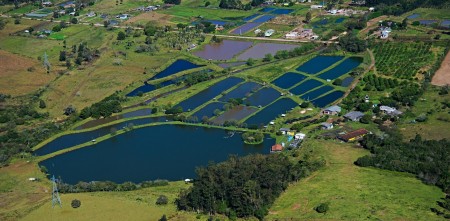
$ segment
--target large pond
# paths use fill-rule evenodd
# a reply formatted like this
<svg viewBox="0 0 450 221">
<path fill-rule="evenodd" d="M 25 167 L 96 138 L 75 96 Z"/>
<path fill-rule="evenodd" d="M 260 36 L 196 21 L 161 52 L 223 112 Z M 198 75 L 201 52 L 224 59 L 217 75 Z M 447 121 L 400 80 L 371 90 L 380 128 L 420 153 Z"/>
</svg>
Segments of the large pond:
<svg viewBox="0 0 450 221">
<path fill-rule="evenodd" d="M 265 87 L 256 92 L 246 99 L 245 103 L 254 106 L 265 106 L 271 103 L 279 97 L 280 97 L 280 92 L 270 87 Z"/>
<path fill-rule="evenodd" d="M 220 43 L 212 43 L 204 46 L 203 50 L 194 52 L 195 55 L 200 57 L 204 59 L 219 60 L 229 60 L 242 51 L 250 47 L 253 43 L 252 42 L 242 41 L 224 40 Z"/>
<path fill-rule="evenodd" d="M 286 89 L 290 88 L 296 84 L 304 80 L 307 77 L 304 75 L 292 72 L 288 72 L 271 82 L 275 85 L 281 88 Z"/>
<path fill-rule="evenodd" d="M 302 99 L 307 100 L 311 100 L 315 99 L 320 96 L 334 89 L 332 86 L 330 86 L 326 85 L 326 86 L 321 87 L 317 89 L 304 94 L 304 95 L 301 96 Z"/>
<path fill-rule="evenodd" d="M 310 79 L 306 81 L 291 89 L 290 92 L 296 95 L 300 95 L 308 91 L 317 87 L 321 86 L 323 83 L 317 80 L 313 79 Z"/>
<path fill-rule="evenodd" d="M 266 54 L 270 54 L 274 55 L 279 51 L 283 50 L 287 50 L 289 51 L 294 49 L 295 48 L 300 47 L 300 45 L 287 44 L 267 43 L 259 43 L 245 51 L 236 58 L 239 60 L 246 60 L 250 58 L 256 59 L 260 59 L 264 58 Z"/>
<path fill-rule="evenodd" d="M 234 120 L 239 121 L 243 119 L 257 111 L 258 109 L 254 107 L 250 107 L 241 105 L 237 106 L 233 108 L 224 112 L 224 113 L 217 117 L 212 120 L 213 123 L 219 125 L 223 124 L 226 121 Z"/>
<path fill-rule="evenodd" d="M 151 109 L 147 108 L 143 109 L 141 109 L 124 113 L 117 115 L 105 118 L 102 118 L 89 121 L 82 125 L 77 127 L 76 130 L 80 130 L 94 127 L 112 122 L 117 120 L 122 119 L 137 117 L 147 116 L 151 115 Z"/>
<path fill-rule="evenodd" d="M 259 84 L 254 82 L 247 82 L 245 83 L 240 85 L 236 88 L 223 96 L 218 100 L 225 102 L 229 101 L 229 99 L 243 98 L 254 92 L 255 92 L 263 86 Z"/>
<path fill-rule="evenodd" d="M 50 158 L 40 163 L 49 170 L 49 174 L 61 177 L 63 182 L 74 184 L 80 181 L 111 181 L 119 183 L 130 181 L 137 183 L 148 180 L 165 179 L 173 181 L 189 178 L 195 178 L 195 167 L 205 166 L 211 161 L 220 162 L 226 160 L 230 154 L 243 156 L 254 153 L 260 153 L 265 154 L 269 153 L 270 146 L 274 144 L 274 140 L 266 138 L 261 145 L 247 145 L 243 143 L 239 133 L 231 134 L 221 129 L 173 125 L 161 125 L 136 129 L 107 140 L 73 151 Z"/>
<path fill-rule="evenodd" d="M 163 78 L 174 74 L 179 72 L 195 68 L 200 67 L 202 66 L 189 62 L 190 61 L 180 59 L 171 64 L 171 65 L 148 80 L 153 80 Z"/>
<path fill-rule="evenodd" d="M 222 92 L 227 90 L 239 83 L 243 81 L 243 79 L 234 77 L 230 77 L 217 83 L 210 87 L 181 102 L 177 105 L 175 106 L 180 106 L 182 107 L 184 111 L 188 111 L 192 110 L 221 94 Z"/>
<path fill-rule="evenodd" d="M 255 22 L 249 22 L 243 25 L 238 27 L 231 32 L 233 34 L 237 34 L 239 35 L 244 34 L 253 29 L 261 25 L 263 23 Z"/>
<path fill-rule="evenodd" d="M 297 106 L 297 103 L 292 100 L 288 98 L 282 98 L 273 103 L 257 113 L 249 118 L 245 122 L 248 126 L 255 125 L 257 126 L 266 125 L 272 120 L 273 120 L 279 116 L 279 115 L 284 114 L 288 112 L 293 108 Z"/>
<path fill-rule="evenodd" d="M 321 108 L 322 108 L 337 100 L 343 96 L 344 94 L 344 92 L 340 91 L 334 91 L 324 96 L 312 101 L 313 104 Z"/>
<path fill-rule="evenodd" d="M 339 64 L 333 68 L 319 75 L 318 77 L 324 79 L 328 79 L 333 80 L 347 73 L 361 64 L 362 60 L 362 58 L 358 57 L 350 57 Z"/>
<path fill-rule="evenodd" d="M 214 116 L 215 109 L 216 110 L 222 111 L 225 104 L 220 102 L 214 102 L 209 104 L 208 104 L 204 107 L 193 114 L 191 115 L 197 117 L 197 121 L 201 121 L 204 116 L 210 118 Z"/>
<path fill-rule="evenodd" d="M 64 135 L 57 138 L 40 148 L 33 152 L 36 155 L 45 155 L 51 153 L 84 143 L 89 142 L 96 138 L 110 134 L 113 128 L 119 130 L 125 127 L 128 127 L 132 125 L 136 126 L 141 125 L 157 122 L 164 122 L 169 119 L 165 117 L 152 117 L 148 118 L 144 118 L 131 120 L 118 123 L 100 128 L 95 130 L 75 133 L 71 134 Z"/>
<path fill-rule="evenodd" d="M 318 56 L 308 61 L 296 69 L 299 71 L 311 74 L 315 74 L 320 72 L 329 67 L 335 63 L 343 59 L 345 57 L 341 56 Z"/>
</svg>

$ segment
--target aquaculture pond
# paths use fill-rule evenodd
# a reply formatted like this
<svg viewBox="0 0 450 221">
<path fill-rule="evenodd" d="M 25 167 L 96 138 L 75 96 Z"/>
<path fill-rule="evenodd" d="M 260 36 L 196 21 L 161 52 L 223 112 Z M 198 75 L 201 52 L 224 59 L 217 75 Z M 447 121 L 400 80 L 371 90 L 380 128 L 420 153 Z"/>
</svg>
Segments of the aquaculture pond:
<svg viewBox="0 0 450 221">
<path fill-rule="evenodd" d="M 112 181 L 118 183 L 129 181 L 137 183 L 148 180 L 165 179 L 172 181 L 183 180 L 187 178 L 195 178 L 195 167 L 206 166 L 210 161 L 219 162 L 226 160 L 230 154 L 242 156 L 255 153 L 268 154 L 270 147 L 276 141 L 267 137 L 261 145 L 247 145 L 242 142 L 241 134 L 237 132 L 231 132 L 220 129 L 177 125 L 160 125 L 136 129 L 107 140 L 76 150 L 59 155 L 41 162 L 40 164 L 48 169 L 50 174 L 61 178 L 64 183 L 75 184 L 81 181 L 87 182 L 94 181 Z"/>
<path fill-rule="evenodd" d="M 257 111 L 258 111 L 258 108 L 240 105 L 236 106 L 231 109 L 226 111 L 222 114 L 212 120 L 213 123 L 217 125 L 221 125 L 222 124 L 226 121 L 234 120 L 239 121 L 243 119 Z"/>
<path fill-rule="evenodd" d="M 218 25 L 223 26 L 227 24 L 228 23 L 227 21 L 215 20 L 204 20 L 204 22 L 209 22 L 214 25 Z"/>
<path fill-rule="evenodd" d="M 260 10 L 258 11 L 265 13 L 275 10 L 275 8 L 266 7 Z"/>
<path fill-rule="evenodd" d="M 218 64 L 219 67 L 226 68 L 238 66 L 246 64 L 246 62 L 244 61 L 240 62 L 237 62 L 223 63 Z"/>
<path fill-rule="evenodd" d="M 246 99 L 245 103 L 254 106 L 265 106 L 271 103 L 279 97 L 280 97 L 280 92 L 270 87 L 265 87 L 256 92 Z"/>
<path fill-rule="evenodd" d="M 333 68 L 319 75 L 318 77 L 324 79 L 328 79 L 333 80 L 347 73 L 360 65 L 363 59 L 360 57 L 350 57 L 339 64 Z"/>
<path fill-rule="evenodd" d="M 94 127 L 109 123 L 117 120 L 122 119 L 137 117 L 147 116 L 151 115 L 151 109 L 147 108 L 143 109 L 141 109 L 133 111 L 132 111 L 118 115 L 112 116 L 110 117 L 97 119 L 89 121 L 82 125 L 74 129 L 76 130 L 80 130 Z"/>
<path fill-rule="evenodd" d="M 297 107 L 297 103 L 292 100 L 288 98 L 282 98 L 273 103 L 249 118 L 244 122 L 249 126 L 255 125 L 258 126 L 262 125 L 266 125 L 271 121 L 278 117 L 279 115 L 284 114 L 288 112 L 293 108 Z"/>
<path fill-rule="evenodd" d="M 409 19 L 415 19 L 420 17 L 420 14 L 416 13 L 413 14 L 406 17 Z"/>
<path fill-rule="evenodd" d="M 316 98 L 334 89 L 332 86 L 330 86 L 326 85 L 326 86 L 321 87 L 315 90 L 309 92 L 301 96 L 302 99 L 310 101 L 309 100 L 317 99 Z"/>
<path fill-rule="evenodd" d="M 220 102 L 215 102 L 208 104 L 204 107 L 198 111 L 191 115 L 197 117 L 197 121 L 201 121 L 204 116 L 210 118 L 214 116 L 214 112 L 216 109 L 220 111 L 222 111 L 225 104 Z"/>
<path fill-rule="evenodd" d="M 247 82 L 240 85 L 236 88 L 223 96 L 218 100 L 221 101 L 226 102 L 230 99 L 243 98 L 247 96 L 249 94 L 256 91 L 262 87 L 263 86 L 259 84 L 254 82 Z"/>
<path fill-rule="evenodd" d="M 419 20 L 419 23 L 422 25 L 430 25 L 438 22 L 438 20 Z"/>
<path fill-rule="evenodd" d="M 353 82 L 354 78 L 352 77 L 347 77 L 343 79 L 342 82 L 341 86 L 346 87 L 351 86 L 349 85 Z"/>
<path fill-rule="evenodd" d="M 188 111 L 192 110 L 221 94 L 222 92 L 227 90 L 239 83 L 243 81 L 243 79 L 234 77 L 230 77 L 215 84 L 200 92 L 185 100 L 181 102 L 177 105 L 175 106 L 180 106 L 182 107 L 184 111 Z"/>
<path fill-rule="evenodd" d="M 283 50 L 287 50 L 289 51 L 294 49 L 295 48 L 300 47 L 300 45 L 289 44 L 269 43 L 258 43 L 247 50 L 245 51 L 236 58 L 239 60 L 247 60 L 250 58 L 256 59 L 260 59 L 264 58 L 266 54 L 270 54 L 274 55 L 279 51 Z"/>
<path fill-rule="evenodd" d="M 291 89 L 290 92 L 296 95 L 300 95 L 308 91 L 317 87 L 321 86 L 323 83 L 317 80 L 313 79 L 310 79 L 306 81 Z"/>
<path fill-rule="evenodd" d="M 276 9 L 269 12 L 272 14 L 278 14 L 276 15 L 288 14 L 294 11 L 294 9 Z"/>
<path fill-rule="evenodd" d="M 254 14 L 252 15 L 251 15 L 247 17 L 244 18 L 243 21 L 247 22 L 261 15 L 259 14 Z"/>
<path fill-rule="evenodd" d="M 346 19 L 343 17 L 336 19 L 335 23 L 337 24 L 341 23 Z"/>
<path fill-rule="evenodd" d="M 292 72 L 289 72 L 282 75 L 282 76 L 272 81 L 273 84 L 281 88 L 286 89 L 290 88 L 296 84 L 304 80 L 307 77 L 304 75 Z"/>
<path fill-rule="evenodd" d="M 263 23 L 257 22 L 249 22 L 245 24 L 238 27 L 231 32 L 233 34 L 237 34 L 239 35 L 244 34 L 253 29 L 261 25 Z"/>
<path fill-rule="evenodd" d="M 234 57 L 235 55 L 248 48 L 253 44 L 252 42 L 244 41 L 223 40 L 221 43 L 212 43 L 204 46 L 203 50 L 194 52 L 195 55 L 200 57 L 204 59 L 219 60 L 228 60 Z"/>
<path fill-rule="evenodd" d="M 180 60 L 177 60 L 172 64 L 171 65 L 148 80 L 153 80 L 163 78 L 174 74 L 179 72 L 195 68 L 200 67 L 203 65 L 198 65 L 190 62 L 186 60 L 178 59 Z"/>
<path fill-rule="evenodd" d="M 440 25 L 440 26 L 448 28 L 450 28 L 450 20 L 443 20 Z"/>
<path fill-rule="evenodd" d="M 174 84 L 175 82 L 168 80 L 155 85 L 153 84 L 149 84 L 146 82 L 144 82 L 144 85 L 137 88 L 132 91 L 125 96 L 129 97 L 138 96 L 139 94 L 146 93 L 153 91 L 162 87 L 163 87 Z"/>
<path fill-rule="evenodd" d="M 158 122 L 164 122 L 170 120 L 165 117 L 150 117 L 148 118 L 136 119 L 122 122 L 100 128 L 95 130 L 75 133 L 71 134 L 63 135 L 59 137 L 40 148 L 33 152 L 36 155 L 44 155 L 61 150 L 84 143 L 89 142 L 99 137 L 104 136 L 111 133 L 112 128 L 119 130 L 125 127 L 128 127 L 132 125 L 136 126 L 141 125 Z"/>
<path fill-rule="evenodd" d="M 315 74 L 320 72 L 329 67 L 335 63 L 343 59 L 345 57 L 343 56 L 317 56 L 302 65 L 295 70 L 311 74 Z"/>
<path fill-rule="evenodd" d="M 317 99 L 312 101 L 312 103 L 316 106 L 320 108 L 322 108 L 328 105 L 342 97 L 344 94 L 344 92 L 340 91 L 334 91 L 330 93 Z"/>
<path fill-rule="evenodd" d="M 263 15 L 253 20 L 254 23 L 263 23 L 268 21 L 276 17 L 275 15 Z"/>
</svg>

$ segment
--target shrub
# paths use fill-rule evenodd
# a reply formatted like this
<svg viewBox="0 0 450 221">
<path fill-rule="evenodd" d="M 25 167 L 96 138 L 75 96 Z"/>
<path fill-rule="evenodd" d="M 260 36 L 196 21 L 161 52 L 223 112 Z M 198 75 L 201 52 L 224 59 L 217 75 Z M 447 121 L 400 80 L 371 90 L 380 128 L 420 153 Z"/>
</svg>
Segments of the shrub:
<svg viewBox="0 0 450 221">
<path fill-rule="evenodd" d="M 160 195 L 157 200 L 156 203 L 158 205 L 164 205 L 168 204 L 168 200 L 167 196 L 163 195 Z"/>
<path fill-rule="evenodd" d="M 72 208 L 78 208 L 82 205 L 81 204 L 80 200 L 76 199 L 75 199 L 73 200 L 72 200 L 71 204 Z"/>
<path fill-rule="evenodd" d="M 315 206 L 315 210 L 319 213 L 325 213 L 329 210 L 329 206 L 328 203 L 323 203 L 319 204 L 316 208 Z"/>
</svg>

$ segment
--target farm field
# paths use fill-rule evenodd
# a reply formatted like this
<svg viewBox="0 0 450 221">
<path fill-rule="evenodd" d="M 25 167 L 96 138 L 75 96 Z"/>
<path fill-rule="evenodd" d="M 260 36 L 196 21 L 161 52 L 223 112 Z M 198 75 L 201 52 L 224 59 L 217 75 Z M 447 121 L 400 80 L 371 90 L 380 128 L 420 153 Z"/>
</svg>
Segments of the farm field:
<svg viewBox="0 0 450 221">
<path fill-rule="evenodd" d="M 368 151 L 346 144 L 342 144 L 331 141 L 310 140 L 303 145 L 303 153 L 311 153 L 312 157 L 324 158 L 328 163 L 326 167 L 312 174 L 306 179 L 293 184 L 278 198 L 270 209 L 267 219 L 285 219 L 320 220 L 324 219 L 339 220 L 371 220 L 375 219 L 388 220 L 443 220 L 433 214 L 429 209 L 437 206 L 436 201 L 444 195 L 437 187 L 425 185 L 412 175 L 371 168 L 362 168 L 352 164 L 356 159 L 369 153 Z M 324 214 L 317 213 L 313 208 L 321 203 L 329 203 L 329 211 Z"/>
</svg>

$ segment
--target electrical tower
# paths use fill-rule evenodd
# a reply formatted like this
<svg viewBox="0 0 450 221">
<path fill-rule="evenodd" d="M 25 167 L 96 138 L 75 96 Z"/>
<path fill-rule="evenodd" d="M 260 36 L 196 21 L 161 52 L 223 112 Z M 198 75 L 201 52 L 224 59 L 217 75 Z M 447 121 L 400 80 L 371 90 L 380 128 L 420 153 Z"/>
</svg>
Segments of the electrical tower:
<svg viewBox="0 0 450 221">
<path fill-rule="evenodd" d="M 54 174 L 51 179 L 53 187 L 52 194 L 52 207 L 53 209 L 56 204 L 58 204 L 61 208 L 62 206 L 62 205 L 58 190 L 55 177 L 54 178 Z"/>
</svg>

